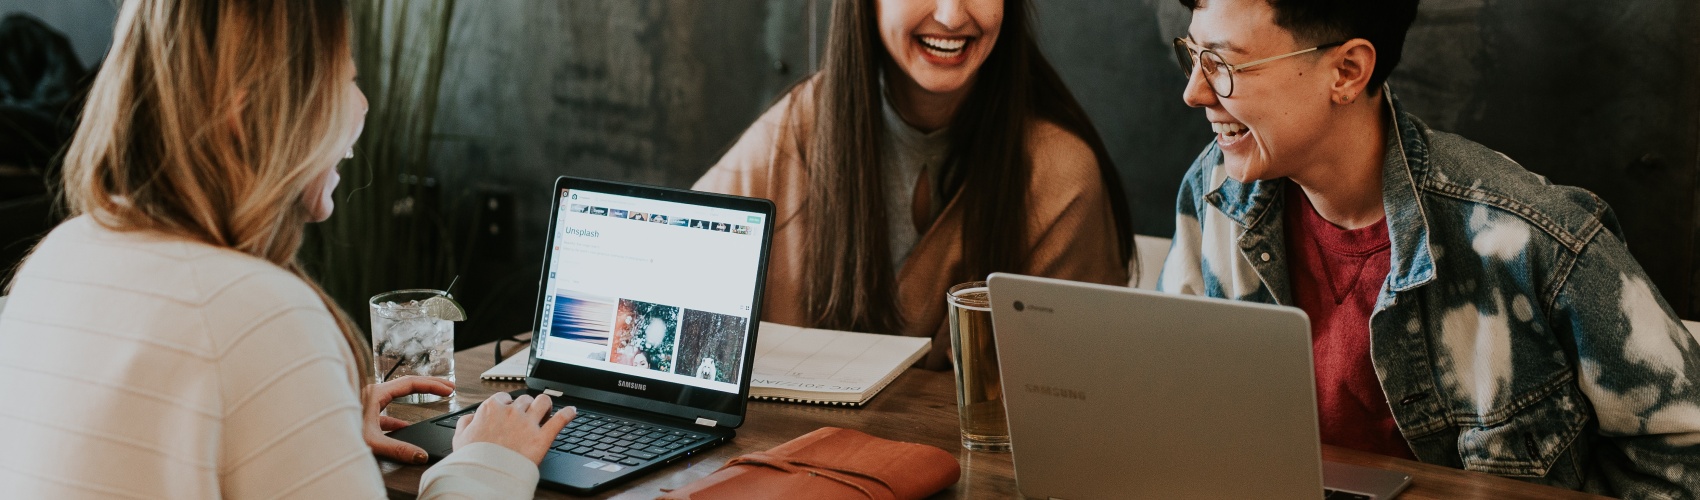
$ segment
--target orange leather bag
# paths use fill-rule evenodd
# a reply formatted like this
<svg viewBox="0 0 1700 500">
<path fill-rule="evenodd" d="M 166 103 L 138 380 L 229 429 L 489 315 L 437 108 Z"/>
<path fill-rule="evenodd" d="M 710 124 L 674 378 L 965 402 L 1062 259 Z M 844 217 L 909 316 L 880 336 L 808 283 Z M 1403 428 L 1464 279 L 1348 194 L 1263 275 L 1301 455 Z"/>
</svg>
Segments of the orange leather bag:
<svg viewBox="0 0 1700 500">
<path fill-rule="evenodd" d="M 765 452 L 749 453 L 733 459 L 716 472 L 660 497 L 669 500 L 759 499 L 888 500 L 905 500 L 925 498 L 956 483 L 961 472 L 957 459 L 948 452 L 932 446 L 886 440 L 853 430 L 825 426 Z"/>
</svg>

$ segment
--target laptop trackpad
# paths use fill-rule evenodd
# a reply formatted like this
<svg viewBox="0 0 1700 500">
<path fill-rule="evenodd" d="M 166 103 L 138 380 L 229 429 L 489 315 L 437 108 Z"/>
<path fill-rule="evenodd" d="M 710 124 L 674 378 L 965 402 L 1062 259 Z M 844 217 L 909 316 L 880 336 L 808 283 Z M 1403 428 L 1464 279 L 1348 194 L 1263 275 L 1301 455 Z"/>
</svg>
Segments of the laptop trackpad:
<svg viewBox="0 0 1700 500">
<path fill-rule="evenodd" d="M 556 482 L 582 488 L 590 488 L 623 475 L 631 467 L 619 464 L 551 450 L 539 466 L 540 477 Z"/>
</svg>

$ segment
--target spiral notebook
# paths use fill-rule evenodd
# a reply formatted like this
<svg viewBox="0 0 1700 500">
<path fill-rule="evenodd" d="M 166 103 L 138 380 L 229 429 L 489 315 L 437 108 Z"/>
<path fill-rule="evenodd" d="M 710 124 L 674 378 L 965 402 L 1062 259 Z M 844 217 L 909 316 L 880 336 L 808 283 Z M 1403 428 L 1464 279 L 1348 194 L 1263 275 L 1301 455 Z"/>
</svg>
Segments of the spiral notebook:
<svg viewBox="0 0 1700 500">
<path fill-rule="evenodd" d="M 530 349 L 527 349 L 504 360 L 480 375 L 481 380 L 506 381 L 517 381 L 522 382 L 526 379 L 528 366 L 530 359 Z"/>
<path fill-rule="evenodd" d="M 861 406 L 929 351 L 931 338 L 912 337 L 805 328 L 762 322 L 759 330 L 750 396 L 757 399 L 830 405 Z"/>
</svg>

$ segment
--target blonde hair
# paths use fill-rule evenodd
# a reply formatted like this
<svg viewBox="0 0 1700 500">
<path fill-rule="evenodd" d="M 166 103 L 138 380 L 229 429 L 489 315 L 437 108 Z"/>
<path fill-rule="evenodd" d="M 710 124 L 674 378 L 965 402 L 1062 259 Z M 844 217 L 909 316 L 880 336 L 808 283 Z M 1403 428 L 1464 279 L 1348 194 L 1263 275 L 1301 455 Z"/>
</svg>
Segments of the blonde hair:
<svg viewBox="0 0 1700 500">
<path fill-rule="evenodd" d="M 372 353 L 357 325 L 304 271 L 296 256 L 311 216 L 303 201 L 304 193 L 343 156 L 340 139 L 355 135 L 360 124 L 341 111 L 354 99 L 345 84 L 355 76 L 344 68 L 351 59 L 347 0 L 129 0 L 119 14 L 113 45 L 92 87 L 64 166 L 65 201 L 72 215 L 86 214 L 102 226 L 119 231 L 158 231 L 246 253 L 281 266 L 307 282 L 332 314 L 354 357 L 354 379 L 361 387 L 372 380 Z"/>
</svg>

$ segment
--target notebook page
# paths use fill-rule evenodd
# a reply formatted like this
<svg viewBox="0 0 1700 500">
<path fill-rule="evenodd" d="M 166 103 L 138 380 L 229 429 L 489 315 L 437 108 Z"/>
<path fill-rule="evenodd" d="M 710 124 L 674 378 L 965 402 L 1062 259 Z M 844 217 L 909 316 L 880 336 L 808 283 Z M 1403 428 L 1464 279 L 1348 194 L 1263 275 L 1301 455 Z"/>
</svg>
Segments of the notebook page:
<svg viewBox="0 0 1700 500">
<path fill-rule="evenodd" d="M 821 393 L 862 393 L 887 380 L 889 376 L 908 367 L 908 361 L 914 354 L 930 346 L 930 339 L 925 338 L 800 328 L 763 322 L 759 330 L 752 388 L 762 387 Z"/>
<path fill-rule="evenodd" d="M 486 380 L 517 381 L 523 381 L 527 376 L 528 365 L 530 360 L 529 348 L 504 360 L 481 374 L 480 378 Z"/>
</svg>

